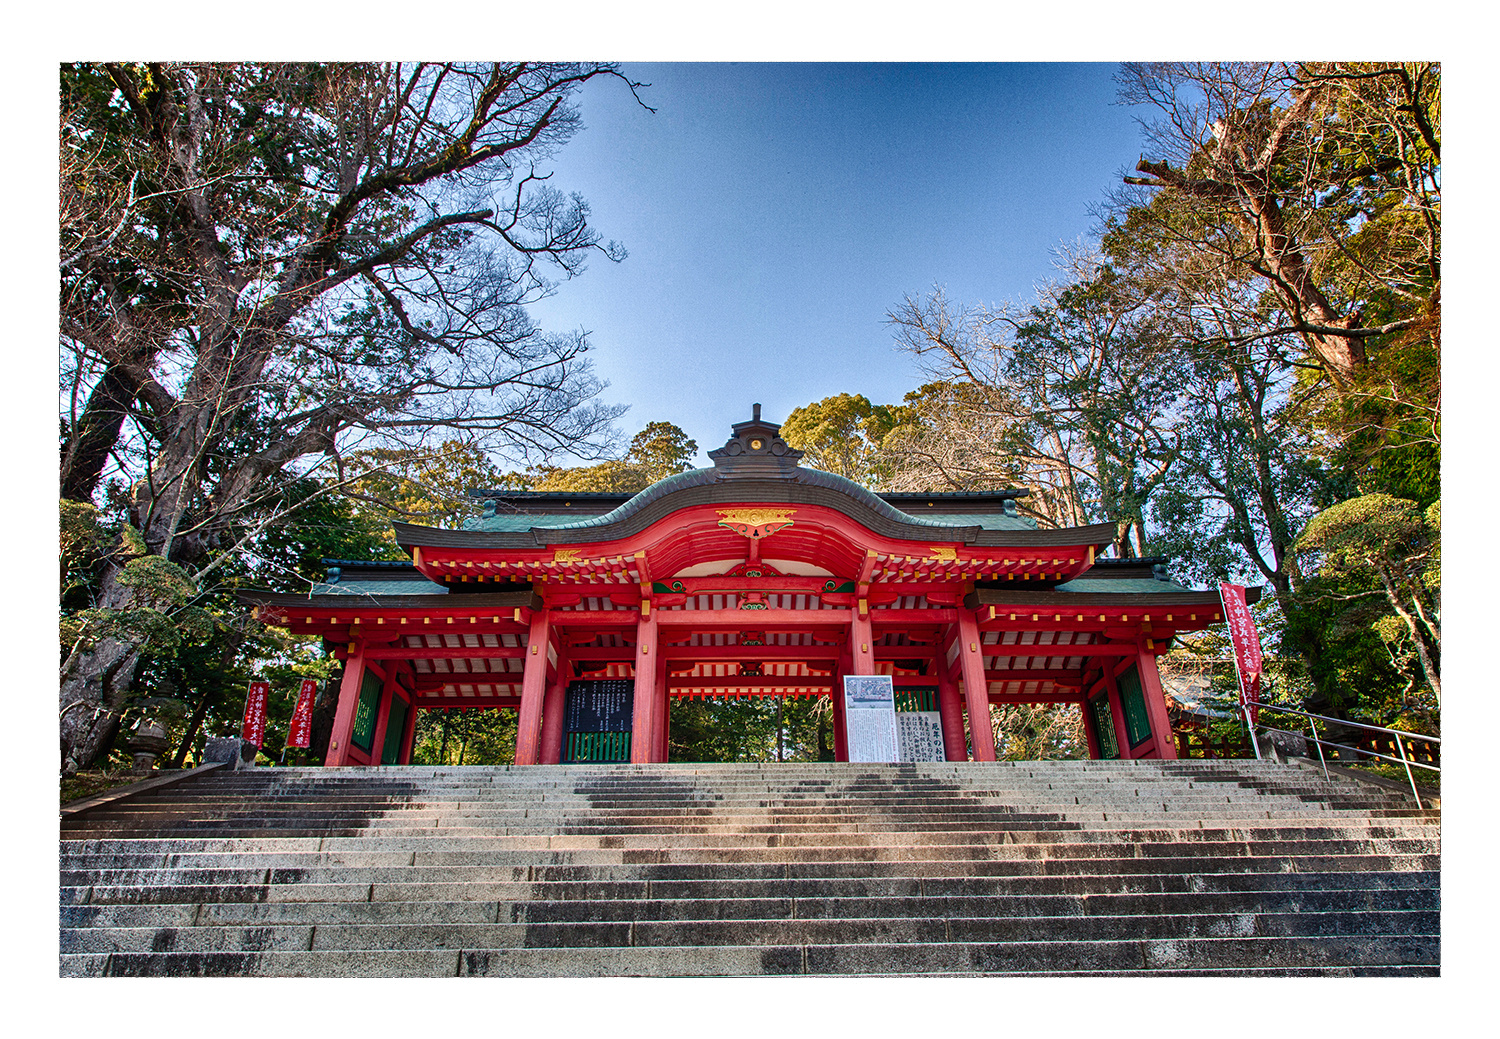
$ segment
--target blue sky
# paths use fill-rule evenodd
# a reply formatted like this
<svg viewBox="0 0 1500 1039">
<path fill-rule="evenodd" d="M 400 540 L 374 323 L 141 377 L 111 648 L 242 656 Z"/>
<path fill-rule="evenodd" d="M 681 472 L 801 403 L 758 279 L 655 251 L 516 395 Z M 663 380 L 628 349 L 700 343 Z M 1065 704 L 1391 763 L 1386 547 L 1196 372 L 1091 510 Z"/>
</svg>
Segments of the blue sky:
<svg viewBox="0 0 1500 1039">
<path fill-rule="evenodd" d="M 620 265 L 601 259 L 532 312 L 548 329 L 590 329 L 597 371 L 612 384 L 605 398 L 632 407 L 619 425 L 626 438 L 652 420 L 675 421 L 706 451 L 719 446 L 759 400 L 768 419 L 781 422 L 792 408 L 840 392 L 862 393 L 877 403 L 897 401 L 922 381 L 910 357 L 895 351 L 884 317 L 903 297 L 943 285 L 953 300 L 995 302 L 1029 296 L 1035 283 L 1050 277 L 1053 250 L 1089 232 L 1093 208 L 1140 154 L 1132 113 L 1115 103 L 1114 64 L 702 64 L 626 64 L 655 114 L 642 109 L 620 83 L 591 83 L 580 97 L 584 128 L 553 160 L 553 186 L 585 196 L 599 232 L 630 250 Z"/>
</svg>

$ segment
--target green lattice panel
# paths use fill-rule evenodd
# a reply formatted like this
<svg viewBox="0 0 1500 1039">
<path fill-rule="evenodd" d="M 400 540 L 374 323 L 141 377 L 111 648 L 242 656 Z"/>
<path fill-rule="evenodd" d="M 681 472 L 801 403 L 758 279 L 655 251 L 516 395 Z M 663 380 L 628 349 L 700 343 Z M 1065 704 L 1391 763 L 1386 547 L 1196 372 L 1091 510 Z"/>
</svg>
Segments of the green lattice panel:
<svg viewBox="0 0 1500 1039">
<path fill-rule="evenodd" d="M 1126 734 L 1132 748 L 1139 746 L 1151 738 L 1152 734 L 1148 713 L 1138 672 L 1135 668 L 1131 669 L 1118 676 L 1118 684 L 1125 721 Z"/>
<path fill-rule="evenodd" d="M 934 712 L 939 711 L 937 687 L 910 687 L 895 691 L 894 698 L 896 712 Z"/>
<path fill-rule="evenodd" d="M 563 759 L 565 763 L 588 762 L 629 762 L 630 756 L 631 732 L 574 732 L 567 734 Z"/>
<path fill-rule="evenodd" d="M 393 695 L 390 706 L 385 738 L 381 756 L 381 764 L 396 764 L 401 751 L 401 745 L 409 704 L 399 695 Z"/>
<path fill-rule="evenodd" d="M 362 679 L 360 695 L 357 705 L 351 740 L 352 744 L 368 754 L 372 749 L 379 705 L 383 682 L 377 675 L 366 669 Z"/>
</svg>

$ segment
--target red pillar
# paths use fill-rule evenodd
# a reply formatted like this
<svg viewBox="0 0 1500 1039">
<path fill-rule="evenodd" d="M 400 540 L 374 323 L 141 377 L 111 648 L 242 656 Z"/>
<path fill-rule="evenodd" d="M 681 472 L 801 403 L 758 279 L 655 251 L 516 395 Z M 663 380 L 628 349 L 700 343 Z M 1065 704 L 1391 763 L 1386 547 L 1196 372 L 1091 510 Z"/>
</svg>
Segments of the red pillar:
<svg viewBox="0 0 1500 1039">
<path fill-rule="evenodd" d="M 958 658 L 964 689 L 964 698 L 969 718 L 970 736 L 973 747 L 974 760 L 992 762 L 996 760 L 996 749 L 989 708 L 988 683 L 984 671 L 983 647 L 974 614 L 971 610 L 960 609 L 958 615 L 959 650 Z"/>
<path fill-rule="evenodd" d="M 416 705 L 414 693 L 409 704 L 398 762 L 403 765 L 409 765 L 413 754 L 416 725 L 420 713 Z"/>
<path fill-rule="evenodd" d="M 844 675 L 849 673 L 849 661 L 847 647 L 841 654 L 833 675 L 833 684 L 831 690 L 831 701 L 833 709 L 833 716 L 835 761 L 848 762 L 847 733 L 845 715 L 845 705 L 842 679 Z"/>
<path fill-rule="evenodd" d="M 350 644 L 344 666 L 335 718 L 325 762 L 329 766 L 342 766 L 347 764 L 350 741 L 365 670 L 364 644 L 362 640 Z"/>
<path fill-rule="evenodd" d="M 566 692 L 572 676 L 572 669 L 567 658 L 567 647 L 565 638 L 558 650 L 558 660 L 555 676 L 547 691 L 543 706 L 543 716 L 541 736 L 541 764 L 559 764 L 562 750 L 564 715 Z"/>
<path fill-rule="evenodd" d="M 956 682 L 940 660 L 938 664 L 938 685 L 940 714 L 946 761 L 968 761 L 968 754 L 963 725 L 961 700 Z"/>
<path fill-rule="evenodd" d="M 549 612 L 545 608 L 533 614 L 528 634 L 519 715 L 515 761 L 516 765 L 534 765 L 540 762 L 540 754 L 543 700 L 546 687 L 551 653 Z"/>
<path fill-rule="evenodd" d="M 850 611 L 849 649 L 850 663 L 848 673 L 854 675 L 873 675 L 877 673 L 873 648 L 873 632 L 872 623 L 868 613 L 861 617 L 858 608 Z"/>
<path fill-rule="evenodd" d="M 1147 646 L 1146 639 L 1138 643 L 1137 666 L 1144 699 L 1153 734 L 1157 757 L 1163 759 L 1175 759 L 1177 754 L 1164 694 L 1161 685 L 1154 651 Z"/>
<path fill-rule="evenodd" d="M 668 736 L 670 700 L 668 690 L 668 671 L 665 653 L 658 653 L 656 664 L 654 706 L 654 722 L 655 746 L 654 761 L 664 763 L 668 760 Z"/>
<path fill-rule="evenodd" d="M 382 764 L 384 743 L 388 730 L 389 715 L 396 691 L 396 677 L 397 661 L 388 660 L 382 663 L 385 672 L 377 714 L 377 721 L 371 749 L 371 764 L 376 765 Z"/>
<path fill-rule="evenodd" d="M 637 624 L 637 639 L 634 665 L 635 679 L 632 720 L 631 763 L 649 763 L 654 760 L 656 744 L 654 727 L 655 711 L 656 662 L 658 655 L 658 633 L 657 612 L 647 606 Z"/>
</svg>

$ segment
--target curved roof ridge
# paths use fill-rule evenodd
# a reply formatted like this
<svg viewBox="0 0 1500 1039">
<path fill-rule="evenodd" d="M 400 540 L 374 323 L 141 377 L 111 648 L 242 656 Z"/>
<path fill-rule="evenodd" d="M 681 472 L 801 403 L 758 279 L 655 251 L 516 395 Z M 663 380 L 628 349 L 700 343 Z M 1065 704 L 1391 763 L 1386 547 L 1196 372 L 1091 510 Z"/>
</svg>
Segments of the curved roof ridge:
<svg viewBox="0 0 1500 1039">
<path fill-rule="evenodd" d="M 611 526 L 622 522 L 654 502 L 669 495 L 692 487 L 712 485 L 723 482 L 718 468 L 706 468 L 686 471 L 656 482 L 609 512 L 568 523 L 542 526 L 537 529 L 556 530 L 578 530 Z M 798 466 L 788 483 L 817 486 L 840 492 L 892 522 L 952 531 L 967 528 L 973 524 L 959 524 L 911 514 L 896 508 L 869 489 L 846 477 L 816 469 Z"/>
</svg>

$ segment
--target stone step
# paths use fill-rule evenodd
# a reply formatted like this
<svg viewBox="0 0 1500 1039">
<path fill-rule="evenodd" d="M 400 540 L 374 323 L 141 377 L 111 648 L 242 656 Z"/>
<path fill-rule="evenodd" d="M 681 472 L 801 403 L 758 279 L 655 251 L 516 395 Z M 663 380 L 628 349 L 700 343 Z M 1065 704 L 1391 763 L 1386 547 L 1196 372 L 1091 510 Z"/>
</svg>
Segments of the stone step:
<svg viewBox="0 0 1500 1039">
<path fill-rule="evenodd" d="M 427 852 L 395 857 L 377 866 L 358 866 L 346 861 L 336 866 L 324 866 L 321 873 L 303 866 L 245 864 L 241 857 L 232 857 L 235 867 L 213 867 L 180 859 L 170 866 L 158 862 L 132 867 L 107 858 L 102 864 L 85 867 L 64 863 L 59 882 L 68 887 L 101 886 L 207 885 L 312 882 L 333 882 L 336 875 L 349 883 L 377 883 L 399 878 L 419 881 L 446 869 L 445 881 L 480 868 L 537 861 L 538 856 L 512 854 L 516 849 L 490 850 L 486 852 L 443 852 L 438 862 Z M 1429 841 L 1379 841 L 1259 842 L 1226 842 L 1210 841 L 1136 846 L 1133 860 L 1205 858 L 1217 866 L 1242 858 L 1286 857 L 1292 849 L 1342 855 L 1378 852 L 1390 856 L 1433 851 Z M 1032 844 L 1003 849 L 1010 854 L 999 854 L 999 847 L 989 846 L 990 855 L 973 855 L 973 861 L 991 862 L 1023 860 L 1061 861 L 1118 858 L 1119 848 L 1113 841 L 1077 845 Z M 926 856 L 914 845 L 902 845 L 910 855 L 893 854 L 885 857 L 922 859 Z M 945 854 L 944 847 L 936 847 L 935 854 Z"/>
<path fill-rule="evenodd" d="M 67 820 L 59 846 L 61 974 L 251 974 L 297 976 L 884 974 L 1115 976 L 1138 973 L 1399 976 L 1437 973 L 1441 815 L 1389 793 L 1272 762 L 1062 762 L 898 765 L 567 766 L 514 769 L 382 768 L 214 773 Z"/>
<path fill-rule="evenodd" d="M 1425 910 L 1363 912 L 1190 914 L 1141 916 L 943 917 L 918 916 L 805 919 L 716 919 L 455 924 L 340 924 L 240 927 L 219 926 L 63 929 L 60 948 L 63 953 L 254 950 L 258 951 L 423 950 L 450 948 L 562 948 L 763 945 L 838 945 L 853 942 L 943 943 L 948 942 L 1114 942 L 1143 939 L 1346 937 L 1437 933 L 1438 913 Z"/>
<path fill-rule="evenodd" d="M 496 901 L 506 898 L 509 884 L 544 881 L 699 880 L 705 872 L 702 864 L 656 863 L 649 867 L 588 864 L 515 865 L 506 876 L 493 876 L 486 880 L 358 882 L 299 882 L 205 885 L 178 884 L 61 886 L 60 904 L 152 904 L 285 901 Z M 1221 870 L 1194 871 L 1178 859 L 1031 860 L 1015 862 L 949 862 L 925 860 L 896 860 L 889 862 L 818 862 L 795 859 L 785 864 L 737 863 L 717 871 L 723 880 L 770 879 L 779 871 L 786 879 L 835 876 L 1008 877 L 1028 876 L 1055 880 L 1075 876 L 1112 877 L 1118 890 L 1130 890 L 1130 875 L 1173 873 L 1207 876 L 1220 872 L 1255 872 L 1271 876 L 1289 873 L 1298 865 L 1316 873 L 1341 870 L 1436 871 L 1438 857 L 1345 856 L 1282 860 L 1241 860 Z M 894 865 L 906 866 L 904 873 L 880 868 Z"/>
<path fill-rule="evenodd" d="M 1221 829 L 1036 830 L 1012 831 L 974 835 L 980 843 L 1032 844 L 1042 848 L 1065 844 L 1098 845 L 1161 845 L 1181 843 L 1256 843 L 1270 841 L 1387 840 L 1392 839 L 1425 841 L 1436 851 L 1440 840 L 1437 833 L 1413 827 L 1372 826 L 1368 828 L 1309 826 L 1246 827 Z M 65 844 L 59 858 L 64 872 L 94 869 L 156 869 L 187 864 L 192 856 L 216 855 L 212 852 L 197 853 L 181 847 L 172 855 L 129 850 L 73 852 Z M 906 832 L 868 831 L 866 837 L 899 842 L 908 836 Z M 511 847 L 508 843 L 485 836 L 483 847 Z M 373 853 L 391 859 L 387 864 L 402 864 L 399 853 Z M 929 843 L 946 834 L 927 832 L 922 839 Z M 467 850 L 473 850 L 473 841 L 466 841 Z M 579 836 L 563 833 L 559 837 Z"/>
<path fill-rule="evenodd" d="M 1140 875 L 1122 884 L 1114 877 L 910 878 L 834 878 L 731 880 L 582 881 L 489 883 L 471 900 L 384 901 L 243 901 L 66 905 L 59 910 L 63 927 L 106 926 L 128 927 L 297 923 L 497 922 L 522 912 L 599 914 L 612 919 L 634 919 L 621 913 L 650 911 L 633 907 L 660 906 L 663 914 L 688 912 L 698 905 L 726 915 L 737 905 L 787 907 L 787 915 L 815 916 L 819 906 L 839 904 L 848 913 L 860 906 L 916 906 L 932 900 L 989 906 L 988 915 L 1040 915 L 1043 907 L 1058 915 L 1119 914 L 1151 911 L 1177 897 L 1198 900 L 1211 911 L 1239 910 L 1243 900 L 1270 908 L 1305 911 L 1368 908 L 1436 910 L 1439 898 L 1435 874 L 1368 874 L 1226 875 L 1204 878 L 1175 875 Z M 884 915 L 909 915 L 890 910 Z"/>
<path fill-rule="evenodd" d="M 614 885 L 611 894 L 629 893 L 634 897 L 577 897 L 536 885 L 516 885 L 511 899 L 492 902 L 261 903 L 189 904 L 161 907 L 137 905 L 67 906 L 59 913 L 63 931 L 96 929 L 209 928 L 342 924 L 523 924 L 686 921 L 906 919 L 992 919 L 1100 917 L 1171 917 L 1288 914 L 1356 914 L 1423 911 L 1438 912 L 1438 892 L 1420 888 L 1307 891 L 1264 890 L 1138 894 L 968 895 L 909 895 L 733 897 L 716 892 L 709 897 L 644 897 L 644 885 Z"/>
<path fill-rule="evenodd" d="M 451 854 L 470 856 L 460 862 L 495 865 L 550 861 L 583 861 L 576 853 L 604 852 L 598 861 L 751 861 L 768 856 L 775 861 L 782 852 L 803 851 L 812 860 L 968 859 L 983 862 L 1026 860 L 1112 859 L 1119 856 L 1121 842 L 1009 842 L 1006 834 L 972 835 L 963 845 L 947 842 L 944 834 L 902 834 L 889 841 L 876 840 L 881 834 L 854 835 L 784 836 L 769 834 L 737 839 L 734 835 L 630 837 L 471 838 Z M 1291 856 L 1410 855 L 1437 854 L 1437 841 L 1424 838 L 1366 838 L 1358 839 L 1262 840 L 1252 836 L 1248 839 L 1159 841 L 1133 844 L 1132 858 L 1225 861 L 1243 858 L 1281 858 Z M 172 867 L 143 869 L 107 864 L 81 868 L 68 860 L 63 863 L 62 881 L 80 883 L 107 880 L 109 870 L 130 875 L 130 882 L 147 882 L 139 878 L 170 873 Z M 426 852 L 408 838 L 364 841 L 369 850 Z M 662 858 L 642 859 L 640 852 L 655 852 Z"/>
<path fill-rule="evenodd" d="M 841 975 L 1044 975 L 1078 973 L 1128 974 L 1241 969 L 1345 972 L 1362 968 L 1387 969 L 1391 966 L 1437 968 L 1438 939 L 1435 934 L 1383 937 L 1142 939 L 1112 942 L 882 943 L 811 946 L 750 946 L 562 949 L 350 950 L 315 952 L 99 953 L 61 956 L 62 976 L 212 976 L 359 977 L 513 976 L 518 977 Z"/>
</svg>

